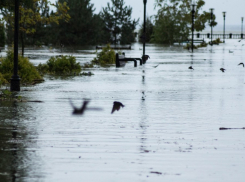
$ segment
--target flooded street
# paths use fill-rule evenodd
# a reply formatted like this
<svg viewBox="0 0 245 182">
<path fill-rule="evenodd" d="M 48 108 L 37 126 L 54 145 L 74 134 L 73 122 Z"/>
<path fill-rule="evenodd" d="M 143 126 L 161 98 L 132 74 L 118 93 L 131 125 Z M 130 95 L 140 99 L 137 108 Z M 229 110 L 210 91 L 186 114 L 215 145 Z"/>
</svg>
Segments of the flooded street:
<svg viewBox="0 0 245 182">
<path fill-rule="evenodd" d="M 127 181 L 132 182 L 190 182 L 194 181 L 203 182 L 232 182 L 244 182 L 245 176 L 245 130 L 240 129 L 228 130 L 219 130 L 220 127 L 235 128 L 245 127 L 245 68 L 237 64 L 244 62 L 245 52 L 245 41 L 227 40 L 225 44 L 216 45 L 198 49 L 191 53 L 179 46 L 166 46 L 150 44 L 146 46 L 146 53 L 151 57 L 145 65 L 134 67 L 133 62 L 128 62 L 124 68 L 115 68 L 114 65 L 108 68 L 97 68 L 82 70 L 86 72 L 91 71 L 95 75 L 63 78 L 44 77 L 45 82 L 31 87 L 21 87 L 20 95 L 29 100 L 38 100 L 42 103 L 28 102 L 16 103 L 0 102 L 0 181 L 29 182 L 37 181 L 44 182 L 123 182 Z M 64 54 L 75 56 L 81 64 L 91 61 L 96 56 L 94 47 L 87 50 L 77 50 L 72 52 L 53 50 L 26 50 L 25 54 L 33 64 L 46 63 L 50 56 Z M 84 115 L 74 116 L 69 100 L 70 98 L 77 107 L 81 106 L 84 98 L 90 99 L 88 106 L 104 109 L 100 111 L 86 110 Z M 126 57 L 142 57 L 142 45 L 137 43 L 132 45 L 132 50 L 124 50 Z M 111 114 L 112 107 L 115 100 L 123 103 L 125 107 Z M 225 72 L 221 72 L 219 68 L 226 68 Z M 191 65 L 195 70 L 188 69 Z M 4 51 L 0 55 L 5 55 Z"/>
</svg>

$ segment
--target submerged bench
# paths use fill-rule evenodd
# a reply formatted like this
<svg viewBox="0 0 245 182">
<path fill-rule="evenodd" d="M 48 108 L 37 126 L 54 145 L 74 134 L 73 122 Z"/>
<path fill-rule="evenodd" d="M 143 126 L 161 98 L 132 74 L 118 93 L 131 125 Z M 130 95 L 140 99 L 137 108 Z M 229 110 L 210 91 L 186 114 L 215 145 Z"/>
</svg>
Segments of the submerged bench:
<svg viewBox="0 0 245 182">
<path fill-rule="evenodd" d="M 133 61 L 134 63 L 134 67 L 137 67 L 137 60 L 140 61 L 140 65 L 142 65 L 143 62 L 141 58 L 127 58 L 125 57 L 125 53 L 124 53 L 121 55 L 120 56 L 117 52 L 116 57 L 116 67 L 124 67 L 127 61 Z"/>
</svg>

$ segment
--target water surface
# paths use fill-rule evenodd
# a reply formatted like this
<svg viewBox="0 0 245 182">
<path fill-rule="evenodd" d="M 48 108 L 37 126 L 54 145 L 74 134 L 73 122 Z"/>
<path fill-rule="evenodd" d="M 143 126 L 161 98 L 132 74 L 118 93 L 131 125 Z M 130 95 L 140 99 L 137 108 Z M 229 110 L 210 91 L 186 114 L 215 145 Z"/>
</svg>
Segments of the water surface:
<svg viewBox="0 0 245 182">
<path fill-rule="evenodd" d="M 1 158 L 0 173 L 0 181 L 21 181 L 25 182 L 40 181 L 61 181 L 122 182 L 126 181 L 143 182 L 165 181 L 182 182 L 197 181 L 201 182 L 214 181 L 231 182 L 229 181 L 243 182 L 245 177 L 245 130 L 219 130 L 220 127 L 237 128 L 245 127 L 245 91 L 245 68 L 238 66 L 245 56 L 243 41 L 227 40 L 225 44 L 195 50 L 193 54 L 179 46 L 146 45 L 146 53 L 150 55 L 150 60 L 143 66 L 134 67 L 133 62 L 129 62 L 124 68 L 96 68 L 84 70 L 94 72 L 93 76 L 83 76 L 55 79 L 51 77 L 45 77 L 45 82 L 31 87 L 22 87 L 19 94 L 30 100 L 40 100 L 44 103 L 12 103 L 0 102 L 0 129 L 1 141 L 0 154 Z M 94 47 L 87 50 L 68 51 L 55 49 L 39 50 L 27 50 L 26 54 L 34 65 L 46 62 L 50 56 L 63 54 L 75 56 L 81 64 L 91 61 L 96 55 Z M 88 107 L 99 107 L 104 111 L 87 111 L 81 116 L 73 116 L 69 98 L 73 101 L 76 106 L 81 106 L 84 98 L 91 99 Z M 125 50 L 126 57 L 141 57 L 142 52 L 140 44 L 134 44 L 131 50 Z M 121 101 L 125 107 L 111 115 L 112 105 L 114 101 Z M 220 71 L 221 66 L 226 69 L 225 73 Z M 194 70 L 187 69 L 192 65 Z M 228 53 L 231 49 L 235 53 Z"/>
</svg>

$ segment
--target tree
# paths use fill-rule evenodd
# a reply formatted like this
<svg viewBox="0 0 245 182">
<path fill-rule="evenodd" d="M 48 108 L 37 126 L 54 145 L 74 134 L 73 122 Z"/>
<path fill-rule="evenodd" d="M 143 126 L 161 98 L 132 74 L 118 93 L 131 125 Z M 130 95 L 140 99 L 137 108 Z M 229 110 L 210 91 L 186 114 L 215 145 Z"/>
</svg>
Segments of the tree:
<svg viewBox="0 0 245 182">
<path fill-rule="evenodd" d="M 24 49 L 26 40 L 29 40 L 31 37 L 36 31 L 36 25 L 39 23 L 45 24 L 56 23 L 58 24 L 61 19 L 67 21 L 71 18 L 70 17 L 68 13 L 67 15 L 68 8 L 69 9 L 66 4 L 67 3 L 59 3 L 56 5 L 57 9 L 57 13 L 56 11 L 52 16 L 42 16 L 41 12 L 49 10 L 49 6 L 54 6 L 47 0 L 23 0 L 23 3 L 20 4 L 19 10 L 20 18 L 19 23 L 20 39 L 22 47 L 22 55 L 24 55 Z M 14 13 L 10 9 L 4 13 L 4 18 L 7 23 L 8 29 L 8 31 L 12 30 L 13 32 L 14 28 Z"/>
<path fill-rule="evenodd" d="M 153 34 L 153 23 L 152 23 L 150 18 L 148 17 L 147 16 L 146 21 L 145 30 L 146 28 L 145 35 L 145 42 L 150 42 L 152 34 Z M 143 37 L 144 23 L 144 21 L 141 25 L 139 32 L 139 37 L 140 37 L 139 41 L 142 42 L 143 42 L 143 38 L 141 37 Z"/>
<path fill-rule="evenodd" d="M 191 8 L 192 0 L 155 0 L 155 6 L 160 8 L 155 18 L 155 25 L 153 33 L 153 41 L 159 43 L 168 43 L 172 44 L 174 42 L 180 42 L 188 39 L 191 28 L 192 20 L 192 15 Z M 195 24 L 194 29 L 197 31 L 202 31 L 210 19 L 211 16 L 209 12 L 200 13 L 201 9 L 205 4 L 204 0 L 198 0 L 196 4 L 197 4 L 197 8 L 195 14 Z M 215 14 L 213 17 L 213 21 L 208 23 L 214 26 L 218 24 L 215 21 Z"/>
<path fill-rule="evenodd" d="M 110 7 L 110 3 L 107 3 L 107 7 L 103 8 L 101 13 L 100 14 L 104 22 L 105 26 L 105 31 L 108 32 L 108 43 L 112 43 L 116 44 L 120 41 L 123 44 L 127 44 L 132 42 L 135 40 L 134 31 L 140 19 L 136 20 L 131 20 L 132 8 L 129 6 L 125 6 L 125 4 L 124 0 L 111 0 L 112 5 Z"/>
<path fill-rule="evenodd" d="M 4 24 L 3 21 L 2 23 L 0 19 L 0 47 L 4 47 L 6 38 L 5 35 L 5 31 Z"/>
<path fill-rule="evenodd" d="M 69 22 L 61 21 L 60 25 L 57 28 L 58 33 L 57 42 L 62 44 L 71 46 L 76 45 L 83 45 L 94 44 L 101 41 L 99 37 L 102 37 L 103 33 L 101 30 L 103 26 L 103 23 L 101 18 L 97 15 L 93 14 L 94 10 L 94 5 L 90 3 L 90 0 L 59 0 L 60 3 L 66 2 L 69 7 L 70 8 L 68 12 L 71 17 L 70 21 Z"/>
</svg>

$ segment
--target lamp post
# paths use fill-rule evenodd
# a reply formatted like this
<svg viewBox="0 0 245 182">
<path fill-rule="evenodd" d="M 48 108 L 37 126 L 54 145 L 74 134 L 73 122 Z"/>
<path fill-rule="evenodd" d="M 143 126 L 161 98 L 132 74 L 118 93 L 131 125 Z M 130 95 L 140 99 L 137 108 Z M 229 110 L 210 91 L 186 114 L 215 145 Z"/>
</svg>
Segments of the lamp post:
<svg viewBox="0 0 245 182">
<path fill-rule="evenodd" d="M 196 5 L 194 2 L 192 5 L 192 52 L 193 54 L 193 50 L 194 44 L 193 46 L 194 38 L 194 23 L 195 13 L 195 9 Z"/>
<path fill-rule="evenodd" d="M 223 43 L 225 43 L 225 22 L 226 12 L 222 12 L 223 14 L 224 21 L 223 30 Z"/>
<path fill-rule="evenodd" d="M 243 40 L 243 23 L 244 17 L 241 17 L 241 23 L 242 21 L 241 26 L 241 37 Z"/>
<path fill-rule="evenodd" d="M 212 29 L 213 25 L 213 10 L 215 9 L 211 8 L 210 7 L 211 19 L 211 23 L 210 21 L 211 29 L 211 46 L 213 46 L 212 39 L 213 31 L 213 27 Z"/>
<path fill-rule="evenodd" d="M 13 91 L 20 91 L 20 77 L 18 75 L 18 42 L 19 22 L 19 0 L 15 0 L 15 24 L 14 41 L 14 72 L 12 77 L 11 80 L 10 90 Z"/>
<path fill-rule="evenodd" d="M 143 64 L 145 64 L 145 60 L 146 62 L 145 57 L 145 46 L 146 32 L 146 6 L 147 0 L 143 0 L 144 6 L 144 19 L 143 34 L 143 58 L 142 56 L 143 60 L 142 58 Z"/>
</svg>

